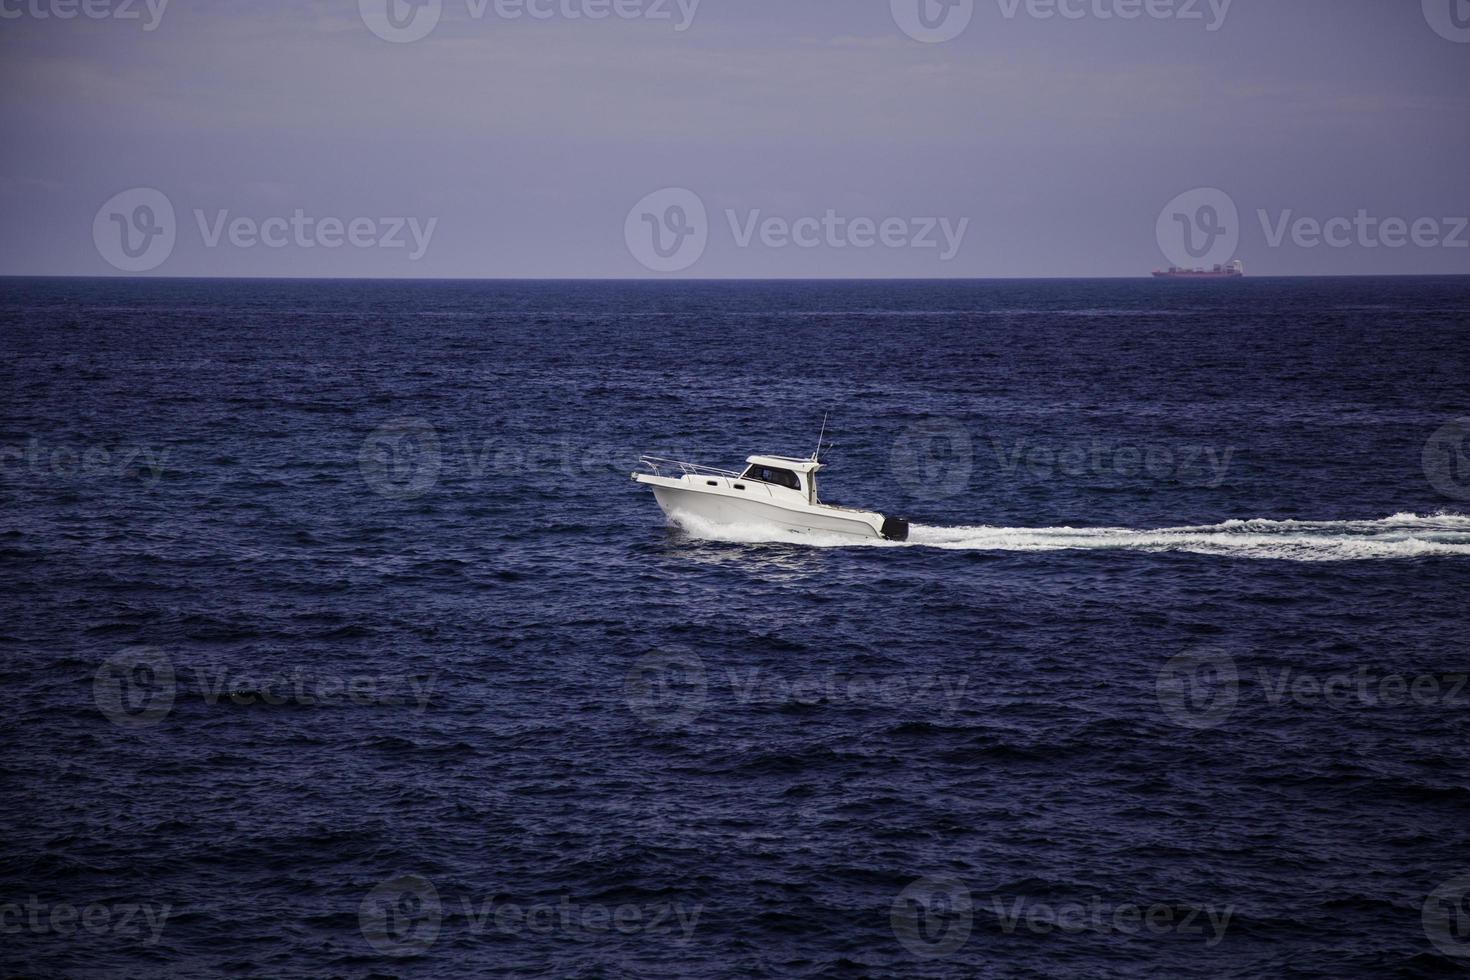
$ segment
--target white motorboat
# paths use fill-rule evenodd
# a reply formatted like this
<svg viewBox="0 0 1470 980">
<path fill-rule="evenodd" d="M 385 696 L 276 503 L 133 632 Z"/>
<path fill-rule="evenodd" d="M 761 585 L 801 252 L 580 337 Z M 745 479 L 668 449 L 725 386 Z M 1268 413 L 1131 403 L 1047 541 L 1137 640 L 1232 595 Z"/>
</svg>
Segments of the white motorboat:
<svg viewBox="0 0 1470 980">
<path fill-rule="evenodd" d="M 756 455 L 748 457 L 744 472 L 717 469 L 686 462 L 650 456 L 639 458 L 644 471 L 634 471 L 631 479 L 651 488 L 662 511 L 676 524 L 683 516 L 715 525 L 736 526 L 760 525 L 797 532 L 837 534 L 869 539 L 906 540 L 909 532 L 908 520 L 819 502 L 815 475 L 822 466 L 816 456 L 806 459 L 778 456 Z"/>
</svg>

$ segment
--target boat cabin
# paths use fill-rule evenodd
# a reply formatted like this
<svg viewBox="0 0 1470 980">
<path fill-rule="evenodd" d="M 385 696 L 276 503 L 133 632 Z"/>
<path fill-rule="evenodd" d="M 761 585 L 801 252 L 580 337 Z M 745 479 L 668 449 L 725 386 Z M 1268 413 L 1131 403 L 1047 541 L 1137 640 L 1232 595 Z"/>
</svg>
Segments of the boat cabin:
<svg viewBox="0 0 1470 980">
<path fill-rule="evenodd" d="M 798 492 L 811 504 L 817 503 L 815 473 L 822 465 L 815 460 L 759 455 L 748 457 L 746 470 L 741 474 L 740 479 L 782 487 Z"/>
</svg>

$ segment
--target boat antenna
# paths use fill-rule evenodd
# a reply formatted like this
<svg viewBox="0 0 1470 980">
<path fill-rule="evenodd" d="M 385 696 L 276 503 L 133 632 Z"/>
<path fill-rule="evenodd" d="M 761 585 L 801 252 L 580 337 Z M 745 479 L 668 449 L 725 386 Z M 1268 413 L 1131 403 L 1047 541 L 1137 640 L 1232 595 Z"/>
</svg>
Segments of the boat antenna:
<svg viewBox="0 0 1470 980">
<path fill-rule="evenodd" d="M 829 413 L 824 413 L 823 421 L 816 449 L 811 457 L 813 462 L 819 462 L 819 459 L 826 426 Z"/>
</svg>

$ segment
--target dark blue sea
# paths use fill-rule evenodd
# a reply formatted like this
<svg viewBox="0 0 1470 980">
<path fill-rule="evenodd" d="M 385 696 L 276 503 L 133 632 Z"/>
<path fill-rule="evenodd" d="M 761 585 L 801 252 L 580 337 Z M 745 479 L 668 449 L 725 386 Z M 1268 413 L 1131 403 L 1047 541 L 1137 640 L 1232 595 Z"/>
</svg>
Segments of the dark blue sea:
<svg viewBox="0 0 1470 980">
<path fill-rule="evenodd" d="M 1470 278 L 1204 281 L 828 282 L 488 282 L 0 280 L 0 787 L 0 971 L 36 977 L 1464 977 L 1470 948 Z M 631 474 L 642 452 L 734 469 L 751 453 L 811 454 L 825 418 L 823 498 L 911 519 L 908 542 L 850 543 L 737 528 L 672 528 Z"/>
</svg>

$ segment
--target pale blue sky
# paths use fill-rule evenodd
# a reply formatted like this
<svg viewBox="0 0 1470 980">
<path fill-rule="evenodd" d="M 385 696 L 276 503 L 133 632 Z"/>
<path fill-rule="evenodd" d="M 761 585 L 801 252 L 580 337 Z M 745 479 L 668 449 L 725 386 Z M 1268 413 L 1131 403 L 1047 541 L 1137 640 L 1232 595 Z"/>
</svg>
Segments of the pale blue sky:
<svg viewBox="0 0 1470 980">
<path fill-rule="evenodd" d="M 176 210 L 176 242 L 151 274 L 483 277 L 652 276 L 625 239 L 625 220 L 638 200 L 666 186 L 691 189 L 707 208 L 707 248 L 680 276 L 1137 276 L 1166 263 L 1154 231 L 1161 208 L 1175 195 L 1199 186 L 1224 189 L 1240 210 L 1238 257 L 1256 274 L 1470 272 L 1470 248 L 1398 247 L 1272 245 L 1260 219 L 1351 217 L 1441 219 L 1470 215 L 1470 46 L 1436 34 L 1419 0 L 1234 0 L 1215 31 L 1208 0 L 1197 3 L 1203 18 L 1098 19 L 1122 0 L 1075 0 L 1081 19 L 1036 19 L 1007 0 L 977 0 L 970 25 L 952 41 L 919 44 L 899 28 L 888 0 L 701 0 L 686 31 L 677 0 L 668 0 L 669 19 L 509 19 L 451 0 L 426 38 L 391 44 L 370 32 L 355 0 L 170 0 L 153 30 L 144 0 L 140 20 L 36 17 L 66 0 L 0 0 L 12 17 L 0 19 L 0 274 L 119 274 L 96 245 L 93 220 L 111 196 L 138 186 L 159 189 Z M 958 249 L 899 247 L 778 246 L 736 233 L 752 219 L 821 217 L 831 210 L 842 220 L 900 218 L 912 236 L 926 218 L 969 219 Z M 361 240 L 388 235 L 394 218 L 416 218 L 422 249 L 404 225 L 405 248 L 264 246 L 249 235 L 209 237 L 220 220 L 290 218 L 299 208 L 309 220 L 366 218 Z M 644 13 L 660 0 L 619 0 Z"/>
</svg>

